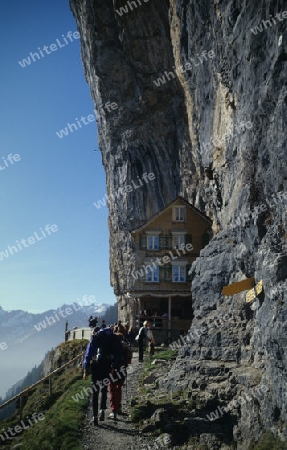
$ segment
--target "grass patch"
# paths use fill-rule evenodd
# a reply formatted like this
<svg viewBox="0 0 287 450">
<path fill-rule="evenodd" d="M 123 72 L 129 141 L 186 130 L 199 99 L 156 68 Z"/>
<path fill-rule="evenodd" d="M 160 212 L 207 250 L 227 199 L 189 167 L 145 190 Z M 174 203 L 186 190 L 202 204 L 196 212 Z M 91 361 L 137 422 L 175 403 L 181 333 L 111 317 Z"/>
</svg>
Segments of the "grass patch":
<svg viewBox="0 0 287 450">
<path fill-rule="evenodd" d="M 171 349 L 164 347 L 157 347 L 156 349 L 156 353 L 153 357 L 153 359 L 162 359 L 170 361 L 174 361 L 176 358 L 178 354 L 178 350 Z"/>
<path fill-rule="evenodd" d="M 68 448 L 71 450 L 81 450 L 82 447 L 80 443 L 82 435 L 82 425 L 84 417 L 89 400 L 89 396 L 83 395 L 83 399 L 79 399 L 76 403 L 72 397 L 77 395 L 84 387 L 88 387 L 90 383 L 83 380 L 78 380 L 65 392 L 64 392 L 45 414 L 45 419 L 27 430 L 21 446 L 22 450 L 52 450 L 65 450 Z"/>
<path fill-rule="evenodd" d="M 266 432 L 268 433 L 263 434 L 258 443 L 257 444 L 253 444 L 249 449 L 250 450 L 286 450 L 286 443 L 285 443 L 281 441 L 277 438 L 270 432 Z"/>
<path fill-rule="evenodd" d="M 21 446 L 21 450 L 67 450 L 82 450 L 81 442 L 82 434 L 82 426 L 90 396 L 83 393 L 83 388 L 90 388 L 90 381 L 82 379 L 82 369 L 74 366 L 70 366 L 58 372 L 52 379 L 52 395 L 49 397 L 49 383 L 42 383 L 35 388 L 24 401 L 25 405 L 23 409 L 22 417 L 25 424 L 29 428 L 16 435 L 17 442 Z M 60 352 L 62 359 L 66 358 L 71 359 L 77 356 L 82 350 L 87 341 L 73 341 L 64 343 L 51 353 L 51 359 L 55 353 L 59 354 L 59 348 L 64 351 L 64 355 Z M 22 425 L 18 415 L 14 417 L 1 422 L 2 429 L 6 430 L 10 427 L 13 428 L 17 425 Z M 36 423 L 31 419 L 30 427 L 27 419 L 31 417 L 34 412 L 36 418 L 39 413 L 44 414 L 44 419 Z M 10 449 L 16 444 L 15 439 L 12 443 L 7 439 L 2 444 L 0 440 L 0 448 Z M 78 398 L 77 402 L 73 399 L 73 396 Z M 77 394 L 82 394 L 80 398 Z"/>
<path fill-rule="evenodd" d="M 145 354 L 143 369 L 142 375 L 140 377 L 140 386 L 142 383 L 142 379 L 149 374 L 157 371 L 158 370 L 158 366 L 152 363 L 156 359 L 161 359 L 167 361 L 175 361 L 177 356 L 178 352 L 177 350 L 173 350 L 165 347 L 156 347 L 155 352 L 155 354 L 150 358 L 146 355 Z M 167 371 L 169 370 L 167 367 Z"/>
</svg>

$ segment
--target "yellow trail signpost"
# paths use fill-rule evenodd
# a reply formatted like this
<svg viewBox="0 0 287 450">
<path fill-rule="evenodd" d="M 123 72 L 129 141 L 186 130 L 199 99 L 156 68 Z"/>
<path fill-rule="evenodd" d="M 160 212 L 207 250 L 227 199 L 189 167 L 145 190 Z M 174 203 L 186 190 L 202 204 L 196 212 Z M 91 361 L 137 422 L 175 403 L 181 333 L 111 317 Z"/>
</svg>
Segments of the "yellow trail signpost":
<svg viewBox="0 0 287 450">
<path fill-rule="evenodd" d="M 246 297 L 246 303 L 250 303 L 252 301 L 262 292 L 263 288 L 263 280 L 261 279 L 254 288 L 247 292 Z"/>
<path fill-rule="evenodd" d="M 254 277 L 251 277 L 244 280 L 237 282 L 231 284 L 223 287 L 222 291 L 222 295 L 223 294 L 227 296 L 231 296 L 236 294 L 254 287 L 255 283 Z"/>
</svg>

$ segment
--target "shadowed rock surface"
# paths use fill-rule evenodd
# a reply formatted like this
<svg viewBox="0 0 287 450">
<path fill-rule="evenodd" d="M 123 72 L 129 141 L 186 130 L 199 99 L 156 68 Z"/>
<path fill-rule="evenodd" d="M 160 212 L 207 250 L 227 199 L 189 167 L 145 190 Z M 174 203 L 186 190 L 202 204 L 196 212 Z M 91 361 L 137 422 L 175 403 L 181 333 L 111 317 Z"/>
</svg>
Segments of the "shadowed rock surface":
<svg viewBox="0 0 287 450">
<path fill-rule="evenodd" d="M 287 18 L 275 16 L 286 9 L 283 1 L 240 2 L 236 0 L 154 0 L 131 2 L 132 8 L 123 0 L 69 0 L 81 35 L 83 65 L 92 96 L 99 113 L 99 143 L 107 176 L 107 193 L 109 200 L 110 255 L 111 282 L 121 305 L 126 305 L 122 294 L 131 287 L 132 279 L 130 274 L 134 264 L 133 247 L 129 230 L 141 224 L 180 194 L 212 219 L 214 236 L 192 267 L 192 287 L 194 318 L 191 331 L 200 329 L 180 351 L 180 355 L 168 377 L 161 384 L 170 389 L 189 388 L 196 403 L 196 413 L 199 418 L 246 395 L 252 400 L 240 401 L 222 417 L 226 429 L 218 433 L 202 433 L 202 442 L 212 449 L 235 440 L 239 449 L 245 449 L 267 429 L 283 440 L 287 440 L 286 418 L 287 414 L 286 298 L 287 254 L 286 216 L 287 154 L 286 147 L 287 85 Z M 245 303 L 246 291 L 227 298 L 221 294 L 223 286 L 253 276 L 256 283 L 262 279 L 264 291 L 252 306 Z M 145 173 L 155 173 L 156 179 L 130 192 L 119 192 L 119 188 L 136 181 Z M 119 107 L 103 116 L 99 105 L 114 101 Z"/>
</svg>

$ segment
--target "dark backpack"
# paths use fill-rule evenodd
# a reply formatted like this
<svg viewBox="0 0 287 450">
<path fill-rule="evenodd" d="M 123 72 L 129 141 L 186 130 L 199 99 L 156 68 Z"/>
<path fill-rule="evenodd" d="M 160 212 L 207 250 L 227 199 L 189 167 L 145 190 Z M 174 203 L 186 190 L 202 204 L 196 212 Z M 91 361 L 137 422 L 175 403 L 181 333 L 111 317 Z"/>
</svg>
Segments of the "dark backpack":
<svg viewBox="0 0 287 450">
<path fill-rule="evenodd" d="M 102 360 L 106 360 L 110 361 L 114 365 L 118 365 L 123 358 L 124 349 L 122 344 L 119 338 L 113 332 L 110 328 L 105 328 L 98 331 L 92 338 L 93 346 L 97 349 L 96 360 L 98 362 Z"/>
</svg>

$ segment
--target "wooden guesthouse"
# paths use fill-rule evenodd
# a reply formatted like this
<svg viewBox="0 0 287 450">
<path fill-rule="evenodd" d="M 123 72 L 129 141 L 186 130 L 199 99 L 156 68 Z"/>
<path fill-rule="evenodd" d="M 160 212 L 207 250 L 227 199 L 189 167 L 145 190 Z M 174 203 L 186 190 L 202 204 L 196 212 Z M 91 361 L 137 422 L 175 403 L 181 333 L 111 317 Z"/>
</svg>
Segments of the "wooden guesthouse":
<svg viewBox="0 0 287 450">
<path fill-rule="evenodd" d="M 177 197 L 175 200 L 141 226 L 131 231 L 134 242 L 136 266 L 132 273 L 134 283 L 132 289 L 126 294 L 128 303 L 133 300 L 134 324 L 137 328 L 146 320 L 150 321 L 158 341 L 165 342 L 187 332 L 191 324 L 193 314 L 191 290 L 191 283 L 188 273 L 192 263 L 199 255 L 200 251 L 209 241 L 212 235 L 211 228 L 212 221 L 204 214 L 181 197 Z"/>
</svg>

